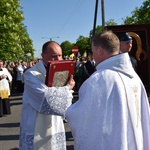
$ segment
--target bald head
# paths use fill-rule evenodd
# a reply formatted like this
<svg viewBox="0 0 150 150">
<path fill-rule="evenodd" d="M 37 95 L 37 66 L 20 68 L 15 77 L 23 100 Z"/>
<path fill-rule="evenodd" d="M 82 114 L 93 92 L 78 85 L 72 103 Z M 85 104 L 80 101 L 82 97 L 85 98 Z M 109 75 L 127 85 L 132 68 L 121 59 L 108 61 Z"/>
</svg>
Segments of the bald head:
<svg viewBox="0 0 150 150">
<path fill-rule="evenodd" d="M 49 41 L 45 43 L 42 48 L 42 55 L 43 61 L 46 65 L 48 61 L 55 60 L 62 60 L 62 50 L 60 46 L 57 42 L 53 41 Z"/>
</svg>

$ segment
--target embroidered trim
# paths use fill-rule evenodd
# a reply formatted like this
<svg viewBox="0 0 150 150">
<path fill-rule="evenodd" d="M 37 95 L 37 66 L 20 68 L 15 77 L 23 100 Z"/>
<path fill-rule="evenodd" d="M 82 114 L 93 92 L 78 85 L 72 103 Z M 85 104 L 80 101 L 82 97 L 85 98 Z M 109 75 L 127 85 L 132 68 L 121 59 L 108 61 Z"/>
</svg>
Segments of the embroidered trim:
<svg viewBox="0 0 150 150">
<path fill-rule="evenodd" d="M 51 140 L 49 148 L 55 150 L 66 150 L 66 142 L 65 133 L 60 133 L 56 134 L 48 137 L 51 137 L 50 142 Z M 34 148 L 34 135 L 28 135 L 24 132 L 25 133 L 21 133 L 20 136 L 19 150 L 33 150 Z"/>
<path fill-rule="evenodd" d="M 40 112 L 44 114 L 45 114 L 49 115 L 47 114 L 55 115 L 64 116 L 67 108 L 71 105 L 72 95 L 73 94 L 66 95 L 69 93 L 67 93 L 63 90 L 62 89 L 60 90 L 56 89 L 58 90 L 54 90 L 50 91 L 52 92 L 52 94 L 47 96 L 42 105 Z"/>
<path fill-rule="evenodd" d="M 23 134 L 21 129 L 20 127 L 20 137 L 19 146 L 19 150 L 33 150 L 33 145 L 34 135 L 28 135 L 24 132 Z"/>
</svg>

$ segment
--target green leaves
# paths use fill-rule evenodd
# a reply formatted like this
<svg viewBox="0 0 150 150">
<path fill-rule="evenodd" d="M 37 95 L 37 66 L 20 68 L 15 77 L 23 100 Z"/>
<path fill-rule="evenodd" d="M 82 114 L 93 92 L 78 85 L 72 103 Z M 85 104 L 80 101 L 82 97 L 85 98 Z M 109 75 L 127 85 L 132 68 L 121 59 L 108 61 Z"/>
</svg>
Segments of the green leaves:
<svg viewBox="0 0 150 150">
<path fill-rule="evenodd" d="M 133 15 L 131 17 L 127 16 L 124 20 L 123 18 L 124 24 L 139 24 L 146 23 L 150 23 L 150 0 L 145 0 L 143 3 L 143 4 L 140 8 L 136 7 L 134 11 L 133 10 L 131 14 Z"/>
<path fill-rule="evenodd" d="M 33 56 L 33 51 L 34 53 L 33 47 L 32 40 L 30 39 L 28 34 L 26 28 L 22 22 L 24 19 L 23 14 L 21 10 L 20 1 L 18 0 L 0 0 L 0 56 L 2 60 L 10 60 L 14 61 L 22 59 L 21 56 L 29 52 L 32 54 L 32 58 Z"/>
</svg>

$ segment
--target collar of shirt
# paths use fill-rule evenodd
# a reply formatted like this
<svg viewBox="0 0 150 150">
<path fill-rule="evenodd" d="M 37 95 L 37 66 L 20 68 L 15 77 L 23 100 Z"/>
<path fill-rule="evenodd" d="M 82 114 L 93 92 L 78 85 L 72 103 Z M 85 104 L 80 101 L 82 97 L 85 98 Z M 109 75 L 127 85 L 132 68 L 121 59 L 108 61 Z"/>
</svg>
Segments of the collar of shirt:
<svg viewBox="0 0 150 150">
<path fill-rule="evenodd" d="M 43 64 L 46 70 L 47 70 L 47 66 L 43 61 Z"/>
</svg>

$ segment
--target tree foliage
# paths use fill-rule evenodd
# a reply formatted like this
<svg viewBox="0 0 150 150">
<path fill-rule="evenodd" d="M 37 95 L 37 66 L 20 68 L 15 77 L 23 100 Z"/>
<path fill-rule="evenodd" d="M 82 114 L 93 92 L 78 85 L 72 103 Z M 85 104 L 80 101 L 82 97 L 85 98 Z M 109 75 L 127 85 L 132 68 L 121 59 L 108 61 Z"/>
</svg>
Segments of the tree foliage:
<svg viewBox="0 0 150 150">
<path fill-rule="evenodd" d="M 131 12 L 132 16 L 131 17 L 127 16 L 124 20 L 123 18 L 124 24 L 137 24 L 150 23 L 150 0 L 145 0 L 140 8 L 136 7 L 134 11 Z"/>
<path fill-rule="evenodd" d="M 5 60 L 19 60 L 24 58 L 20 57 L 28 53 L 31 53 L 31 57 L 32 59 L 34 55 L 34 51 L 32 42 L 27 31 L 27 27 L 23 24 L 24 17 L 23 16 L 22 8 L 19 0 L 0 0 L 0 59 Z M 137 7 L 131 12 L 132 16 L 127 16 L 124 20 L 123 18 L 124 24 L 133 24 L 150 23 L 150 0 L 145 0 L 140 8 Z M 76 42 L 77 43 L 70 43 L 69 41 L 65 41 L 61 43 L 61 45 L 63 52 L 63 56 L 70 55 L 72 52 L 72 48 L 74 45 L 78 46 L 80 54 L 83 55 L 84 51 L 88 52 L 88 51 L 91 47 L 91 41 L 93 30 L 91 30 L 89 34 L 89 37 L 85 37 L 81 35 L 79 37 Z M 117 23 L 115 23 L 114 19 L 111 19 L 107 21 L 106 20 L 105 25 L 109 26 L 112 25 L 117 25 Z M 100 33 L 102 30 L 102 26 L 98 25 L 95 30 L 95 34 Z"/>
<path fill-rule="evenodd" d="M 78 39 L 77 40 L 76 45 L 78 48 L 81 55 L 84 55 L 82 54 L 86 51 L 87 53 L 88 51 L 91 47 L 90 38 L 86 37 L 80 35 Z"/>
<path fill-rule="evenodd" d="M 32 42 L 32 40 L 30 39 L 28 34 L 26 28 L 22 22 L 24 20 L 23 13 L 21 10 L 21 8 L 19 0 L 0 0 L 0 55 L 2 60 L 20 60 L 22 55 L 23 55 L 30 52 L 32 55 L 33 57 L 33 51 L 34 53 Z"/>
<path fill-rule="evenodd" d="M 115 19 L 111 19 L 105 22 L 106 27 L 107 26 L 114 26 L 118 24 L 113 20 Z"/>
<path fill-rule="evenodd" d="M 62 53 L 63 51 L 63 57 L 71 54 L 72 52 L 71 51 L 73 46 L 74 45 L 69 42 L 69 41 L 65 41 L 61 43 Z"/>
<path fill-rule="evenodd" d="M 101 32 L 102 30 L 102 26 L 98 25 L 95 30 L 95 34 L 97 34 Z M 93 28 L 90 32 L 90 36 L 88 37 L 92 38 L 93 30 Z"/>
</svg>

